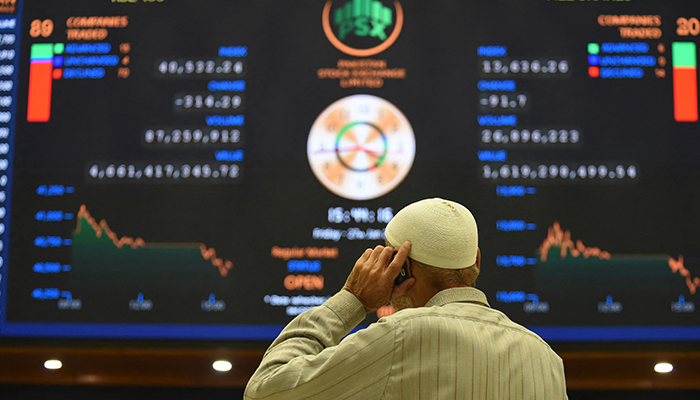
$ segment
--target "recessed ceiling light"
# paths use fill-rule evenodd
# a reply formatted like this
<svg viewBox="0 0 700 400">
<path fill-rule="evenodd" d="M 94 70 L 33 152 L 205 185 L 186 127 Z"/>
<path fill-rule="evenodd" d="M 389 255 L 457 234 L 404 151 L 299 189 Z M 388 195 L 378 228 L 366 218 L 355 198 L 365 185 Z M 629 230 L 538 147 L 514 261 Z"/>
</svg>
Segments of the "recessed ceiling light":
<svg viewBox="0 0 700 400">
<path fill-rule="evenodd" d="M 59 360 L 55 359 L 45 360 L 44 367 L 47 369 L 56 370 L 61 368 L 63 363 Z"/>
<path fill-rule="evenodd" d="M 654 366 L 654 370 L 658 373 L 668 373 L 672 371 L 673 369 L 673 365 L 669 363 L 665 362 L 660 362 L 662 363 L 658 363 Z"/>
<path fill-rule="evenodd" d="M 213 368 L 217 371 L 224 372 L 229 371 L 232 369 L 232 365 L 230 362 L 223 360 L 218 360 L 213 363 Z"/>
</svg>

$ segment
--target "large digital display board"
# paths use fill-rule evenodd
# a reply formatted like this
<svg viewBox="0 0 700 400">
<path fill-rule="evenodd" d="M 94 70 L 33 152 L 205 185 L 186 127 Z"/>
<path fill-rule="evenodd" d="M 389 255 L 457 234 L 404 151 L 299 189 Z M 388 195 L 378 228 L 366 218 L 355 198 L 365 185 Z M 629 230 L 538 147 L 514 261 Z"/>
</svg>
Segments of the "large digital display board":
<svg viewBox="0 0 700 400">
<path fill-rule="evenodd" d="M 700 12 L 696 0 L 614 1 L 493 0 L 489 2 L 344 0 L 273 1 L 269 0 L 0 0 L 0 205 L 2 252 L 0 275 L 0 336 L 19 337 L 164 338 L 266 340 L 273 338 L 290 319 L 338 292 L 362 250 L 383 243 L 384 226 L 401 207 L 420 199 L 442 196 L 471 208 L 479 224 L 482 271 L 477 283 L 494 307 L 551 341 L 690 341 L 699 340 L 700 230 L 700 123 L 698 119 L 698 46 L 700 42 Z M 394 311 L 388 306 L 377 311 L 379 318 Z"/>
</svg>

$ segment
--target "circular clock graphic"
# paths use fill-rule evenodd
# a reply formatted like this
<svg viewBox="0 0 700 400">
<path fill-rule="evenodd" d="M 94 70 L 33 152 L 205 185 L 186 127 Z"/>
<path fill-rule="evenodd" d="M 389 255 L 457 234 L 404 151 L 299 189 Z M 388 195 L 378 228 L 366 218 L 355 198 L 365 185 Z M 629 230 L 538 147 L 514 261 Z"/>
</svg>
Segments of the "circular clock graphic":
<svg viewBox="0 0 700 400">
<path fill-rule="evenodd" d="M 341 99 L 333 103 L 323 111 L 315 121 L 310 132 L 307 145 L 307 155 L 312 170 L 319 181 L 328 189 L 339 196 L 353 200 L 367 200 L 379 197 L 391 191 L 406 177 L 412 166 L 415 153 L 415 137 L 411 126 L 404 114 L 390 102 L 372 95 L 353 95 Z"/>
</svg>

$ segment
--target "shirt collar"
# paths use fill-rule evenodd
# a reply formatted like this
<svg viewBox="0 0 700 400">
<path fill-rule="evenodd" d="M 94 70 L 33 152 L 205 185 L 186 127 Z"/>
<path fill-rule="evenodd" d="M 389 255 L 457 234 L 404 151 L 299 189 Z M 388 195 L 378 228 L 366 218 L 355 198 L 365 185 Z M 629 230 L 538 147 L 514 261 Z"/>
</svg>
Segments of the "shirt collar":
<svg viewBox="0 0 700 400">
<path fill-rule="evenodd" d="M 472 287 L 458 287 L 456 288 L 451 288 L 443 290 L 434 295 L 426 304 L 425 307 L 443 306 L 449 303 L 460 302 L 471 302 L 480 304 L 485 306 L 490 307 L 486 297 L 484 293 L 477 289 Z"/>
</svg>

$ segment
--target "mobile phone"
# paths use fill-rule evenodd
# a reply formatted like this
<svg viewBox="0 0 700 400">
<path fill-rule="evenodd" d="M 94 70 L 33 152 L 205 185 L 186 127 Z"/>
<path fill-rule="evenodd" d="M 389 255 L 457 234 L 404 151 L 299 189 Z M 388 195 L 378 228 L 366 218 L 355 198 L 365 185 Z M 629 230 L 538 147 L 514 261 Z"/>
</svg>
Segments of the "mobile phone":
<svg viewBox="0 0 700 400">
<path fill-rule="evenodd" d="M 404 263 L 404 264 L 401 269 L 399 274 L 395 280 L 394 286 L 397 286 L 407 279 L 409 278 L 407 268 L 407 263 Z M 393 260 L 397 253 L 392 254 L 392 262 Z"/>
</svg>

